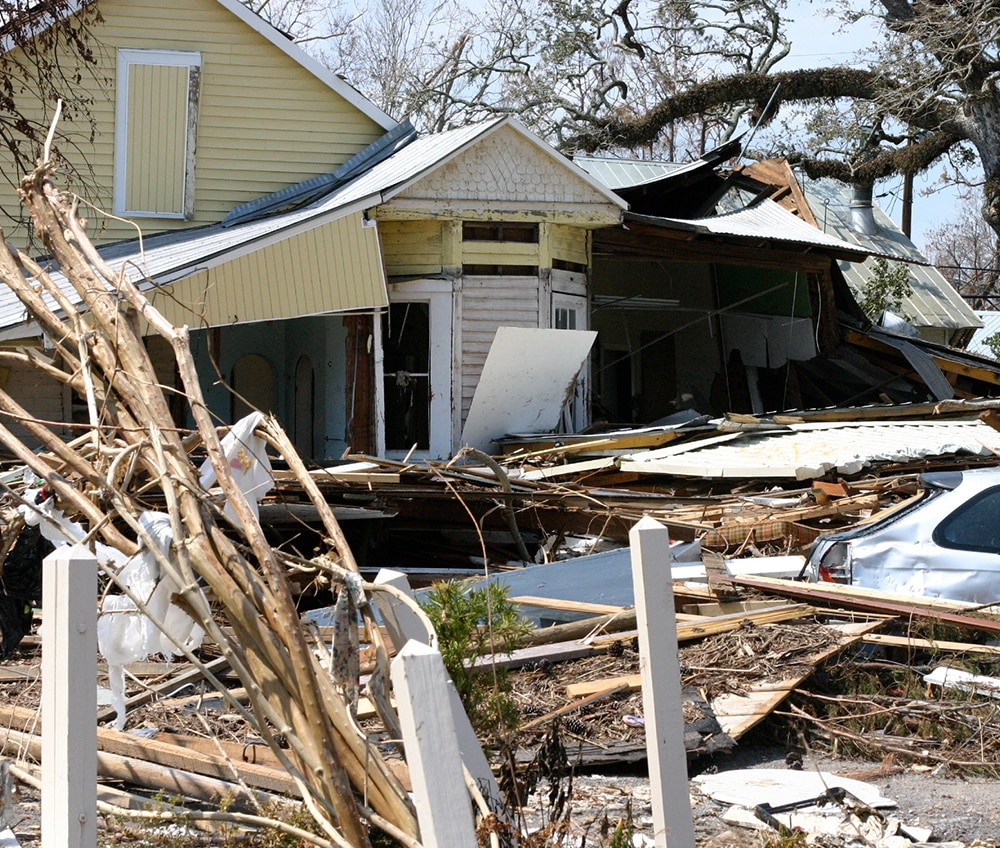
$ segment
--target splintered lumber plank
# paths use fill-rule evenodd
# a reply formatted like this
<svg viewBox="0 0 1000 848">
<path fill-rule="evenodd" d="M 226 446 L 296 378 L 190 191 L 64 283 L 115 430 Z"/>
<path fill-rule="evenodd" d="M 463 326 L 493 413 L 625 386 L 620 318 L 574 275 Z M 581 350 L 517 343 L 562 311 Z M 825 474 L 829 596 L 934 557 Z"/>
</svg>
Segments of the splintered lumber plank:
<svg viewBox="0 0 1000 848">
<path fill-rule="evenodd" d="M 619 613 L 627 608 L 622 606 L 587 602 L 548 598 L 536 596 L 522 595 L 507 598 L 508 602 L 520 605 L 571 612 L 590 613 L 598 615 Z"/>
<path fill-rule="evenodd" d="M 566 685 L 566 693 L 568 697 L 575 699 L 584 698 L 612 691 L 618 692 L 631 691 L 641 688 L 642 680 L 640 673 L 571 684 Z"/>
<path fill-rule="evenodd" d="M 335 483 L 353 483 L 362 485 L 375 484 L 398 484 L 402 476 L 398 473 L 382 471 L 361 471 L 339 472 L 332 469 L 310 470 L 310 475 L 321 487 L 324 482 Z"/>
<path fill-rule="evenodd" d="M 929 650 L 979 654 L 984 655 L 1000 655 L 1000 646 L 987 645 L 972 643 L 936 640 L 910 636 L 896 636 L 874 633 L 863 637 L 862 641 L 872 644 L 895 647 L 918 648 Z"/>
<path fill-rule="evenodd" d="M 805 604 L 776 604 L 768 608 L 751 612 L 739 612 L 713 617 L 678 615 L 677 637 L 680 642 L 735 629 L 748 620 L 756 624 L 776 623 L 806 617 L 814 612 L 813 608 Z M 534 630 L 524 641 L 524 645 L 540 645 L 571 641 L 583 638 L 598 630 L 593 640 L 594 644 L 620 639 L 622 631 L 633 631 L 636 627 L 636 614 L 633 607 L 613 615 L 596 617 Z"/>
<path fill-rule="evenodd" d="M 264 742 L 257 740 L 245 743 L 240 743 L 222 739 L 202 737 L 159 731 L 155 737 L 156 741 L 205 754 L 216 756 L 223 754 L 236 764 L 256 764 L 286 771 L 276 756 Z"/>
<path fill-rule="evenodd" d="M 734 577 L 733 582 L 739 585 L 811 603 L 858 611 L 892 615 L 914 616 L 952 624 L 971 630 L 1000 634 L 1000 618 L 980 617 L 974 613 L 979 609 L 958 603 L 831 583 L 807 583 L 763 577 Z"/>
<path fill-rule="evenodd" d="M 722 730 L 736 741 L 776 709 L 812 672 L 821 663 L 863 637 L 866 633 L 883 625 L 885 621 L 881 621 L 828 625 L 841 631 L 843 635 L 839 642 L 805 659 L 813 667 L 805 674 L 793 676 L 777 682 L 766 682 L 753 687 L 744 695 L 727 693 L 713 699 L 711 705 Z"/>
<path fill-rule="evenodd" d="M 641 674 L 628 675 L 570 684 L 566 688 L 567 697 L 579 698 L 617 686 L 623 687 L 627 690 L 633 690 L 641 687 Z M 840 642 L 804 660 L 815 665 L 835 654 L 870 631 L 884 624 L 884 619 L 879 621 L 829 625 L 847 634 Z M 765 703 L 782 692 L 778 702 L 797 686 L 807 675 L 796 678 L 790 678 L 784 681 L 763 684 L 752 690 L 753 696 L 732 696 L 732 698 L 741 697 L 747 699 L 740 703 L 740 709 L 745 709 L 744 705 L 756 701 Z M 756 714 L 757 707 L 753 706 L 753 714 Z M 719 713 L 715 705 L 717 698 L 712 707 Z M 723 730 L 729 731 L 723 723 Z"/>
<path fill-rule="evenodd" d="M 814 612 L 813 608 L 806 604 L 785 604 L 750 612 L 736 612 L 677 624 L 677 637 L 679 641 L 685 641 L 738 629 L 745 621 L 756 625 L 762 625 L 800 619 L 811 616 Z"/>
<path fill-rule="evenodd" d="M 996 430 L 1000 431 L 1000 415 L 994 408 L 989 410 L 985 410 L 977 416 L 979 420 Z"/>
<path fill-rule="evenodd" d="M 618 469 L 618 460 L 612 457 L 603 458 L 576 462 L 529 470 L 521 473 L 517 479 L 533 481 L 555 479 Z"/>
<path fill-rule="evenodd" d="M 174 795 L 189 797 L 217 806 L 231 804 L 234 809 L 253 810 L 282 800 L 280 795 L 247 788 L 239 783 L 201 775 L 178 768 L 165 766 L 144 760 L 99 750 L 97 754 L 97 769 L 99 777 Z M 42 759 L 42 741 L 39 735 L 7 728 L 0 740 L 3 752 L 16 752 L 38 760 Z"/>
<path fill-rule="evenodd" d="M 636 630 L 636 613 L 633 607 L 620 612 L 537 629 L 528 634 L 521 642 L 526 646 L 552 644 L 562 642 L 567 642 L 584 638 L 596 630 L 607 633 Z"/>
<path fill-rule="evenodd" d="M 534 645 L 517 649 L 509 654 L 488 654 L 476 658 L 473 664 L 478 667 L 494 665 L 505 668 L 514 669 L 532 665 L 542 662 L 561 662 L 594 655 L 605 649 L 590 643 L 585 644 L 577 640 L 539 645 Z M 635 632 L 631 631 L 619 637 L 630 638 Z"/>
<path fill-rule="evenodd" d="M 747 622 L 757 625 L 777 623 L 809 617 L 815 612 L 814 608 L 804 604 L 782 604 L 751 612 L 742 611 L 711 617 L 699 616 L 690 621 L 681 621 L 678 615 L 677 636 L 678 641 L 688 641 L 706 636 L 727 632 L 737 629 Z M 610 636 L 599 636 L 594 638 L 594 644 L 600 645 L 615 638 Z"/>
<path fill-rule="evenodd" d="M 26 668 L 10 667 L 0 667 L 0 683 L 32 682 L 38 679 L 40 675 L 40 666 L 34 665 Z"/>
</svg>

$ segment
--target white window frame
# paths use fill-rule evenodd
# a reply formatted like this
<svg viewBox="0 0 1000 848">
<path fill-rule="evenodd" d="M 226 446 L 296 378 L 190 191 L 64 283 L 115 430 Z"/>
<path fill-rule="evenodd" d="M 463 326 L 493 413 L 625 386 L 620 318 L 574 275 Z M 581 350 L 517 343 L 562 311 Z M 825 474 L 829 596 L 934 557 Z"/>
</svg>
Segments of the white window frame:
<svg viewBox="0 0 1000 848">
<path fill-rule="evenodd" d="M 575 385 L 573 397 L 569 400 L 560 420 L 560 427 L 567 432 L 578 432 L 590 424 L 589 406 L 590 382 L 590 359 L 589 355 Z M 556 328 L 556 312 L 561 309 L 574 314 L 576 326 L 572 330 L 590 330 L 588 298 L 583 294 L 578 295 L 562 292 L 552 292 L 550 326 Z"/>
<path fill-rule="evenodd" d="M 202 61 L 201 52 L 147 49 L 119 48 L 117 57 L 116 116 L 114 170 L 113 205 L 114 214 L 138 218 L 149 217 L 185 220 L 193 216 L 194 208 L 194 160 L 196 144 L 197 118 L 197 98 L 193 101 L 189 90 L 186 119 L 185 162 L 183 178 L 183 211 L 170 213 L 144 210 L 131 210 L 126 208 L 127 187 L 126 183 L 128 139 L 129 70 L 134 65 L 148 65 L 185 67 L 194 69 L 200 72 Z"/>
</svg>

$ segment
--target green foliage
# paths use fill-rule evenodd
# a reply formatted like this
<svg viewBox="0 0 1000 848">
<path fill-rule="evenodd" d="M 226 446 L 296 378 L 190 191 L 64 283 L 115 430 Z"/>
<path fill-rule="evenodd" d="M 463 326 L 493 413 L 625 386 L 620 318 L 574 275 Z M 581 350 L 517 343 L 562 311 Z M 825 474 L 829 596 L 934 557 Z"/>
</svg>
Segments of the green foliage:
<svg viewBox="0 0 1000 848">
<path fill-rule="evenodd" d="M 446 581 L 432 586 L 422 604 L 436 631 L 443 660 L 464 706 L 477 733 L 487 737 L 493 737 L 516 726 L 518 719 L 517 707 L 510 694 L 510 684 L 504 669 L 491 665 L 473 667 L 472 661 L 483 654 L 512 652 L 530 629 L 530 624 L 519 616 L 514 606 L 507 599 L 508 587 L 489 582 L 486 587 L 471 589 L 465 581 Z"/>
<path fill-rule="evenodd" d="M 982 339 L 983 343 L 988 347 L 993 358 L 1000 361 L 1000 330 Z"/>
<path fill-rule="evenodd" d="M 891 265 L 884 258 L 878 257 L 872 262 L 872 275 L 859 302 L 859 306 L 872 321 L 877 322 L 884 311 L 888 310 L 908 318 L 902 311 L 902 301 L 913 293 L 909 278 L 909 268 L 903 263 L 895 263 Z"/>
</svg>

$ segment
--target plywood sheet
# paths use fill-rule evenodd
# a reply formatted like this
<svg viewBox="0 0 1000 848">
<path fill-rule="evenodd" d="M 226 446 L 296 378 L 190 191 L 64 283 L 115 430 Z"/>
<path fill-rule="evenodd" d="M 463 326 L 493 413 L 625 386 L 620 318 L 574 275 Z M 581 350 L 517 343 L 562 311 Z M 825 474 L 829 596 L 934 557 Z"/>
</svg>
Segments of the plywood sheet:
<svg viewBox="0 0 1000 848">
<path fill-rule="evenodd" d="M 551 432 L 557 427 L 561 411 L 596 338 L 595 331 L 542 329 L 517 327 L 499 327 L 493 341 L 463 429 L 462 443 L 488 453 L 495 452 L 494 440 L 511 433 L 534 433 Z"/>
</svg>

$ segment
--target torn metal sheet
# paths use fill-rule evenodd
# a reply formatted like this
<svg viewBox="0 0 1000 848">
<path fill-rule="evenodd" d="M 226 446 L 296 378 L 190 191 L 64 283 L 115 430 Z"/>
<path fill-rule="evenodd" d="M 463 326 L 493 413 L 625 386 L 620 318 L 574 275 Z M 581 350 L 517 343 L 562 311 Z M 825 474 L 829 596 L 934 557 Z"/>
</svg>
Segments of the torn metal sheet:
<svg viewBox="0 0 1000 848">
<path fill-rule="evenodd" d="M 978 675 L 956 668 L 944 666 L 939 666 L 929 673 L 923 676 L 923 680 L 929 684 L 936 685 L 946 688 L 957 689 L 987 695 L 992 698 L 1000 698 L 1000 678 L 982 675 Z"/>
<path fill-rule="evenodd" d="M 490 581 L 507 587 L 510 596 L 530 596 L 570 601 L 578 601 L 624 607 L 632 606 L 634 602 L 632 579 L 631 552 L 628 547 L 596 554 L 494 574 L 489 577 Z M 519 609 L 525 617 L 542 626 L 585 618 L 588 614 L 524 606 Z M 691 570 L 704 574 L 704 568 L 700 563 L 682 562 L 678 560 L 688 549 L 697 551 L 697 543 L 675 543 L 672 552 L 673 564 L 664 563 L 664 575 L 670 567 L 670 579 L 684 579 Z"/>
<path fill-rule="evenodd" d="M 596 338 L 596 331 L 500 327 L 494 338 L 468 413 L 462 435 L 462 443 L 488 453 L 493 453 L 495 440 L 509 433 L 547 433 L 555 430 L 564 406 L 572 393 L 578 376 Z"/>
<path fill-rule="evenodd" d="M 787 431 L 733 434 L 621 457 L 620 467 L 623 472 L 729 478 L 787 477 L 802 480 L 817 478 L 831 471 L 852 475 L 878 461 L 905 462 L 927 457 L 963 454 L 986 456 L 1000 452 L 1000 433 L 979 420 L 918 421 L 885 421 L 811 423 L 788 425 Z"/>
</svg>

